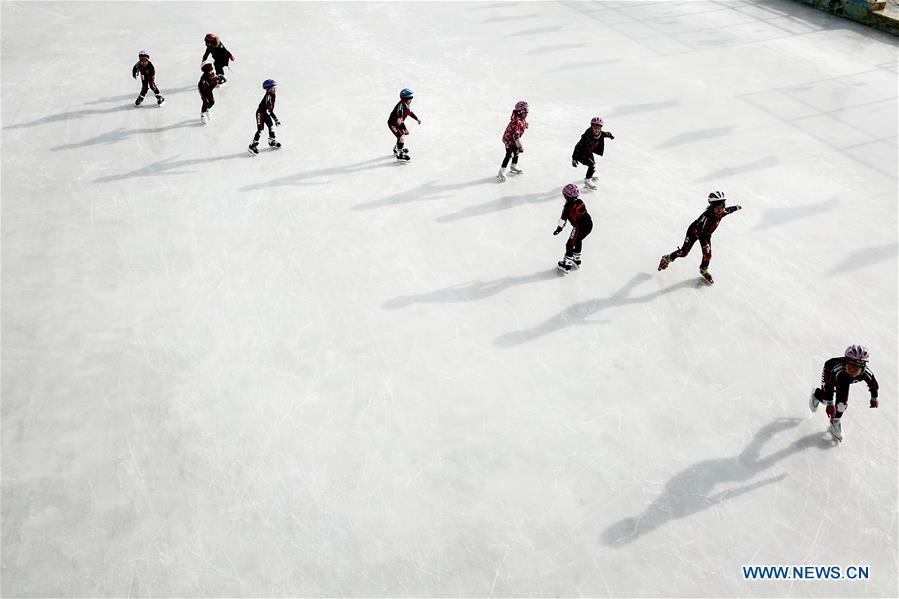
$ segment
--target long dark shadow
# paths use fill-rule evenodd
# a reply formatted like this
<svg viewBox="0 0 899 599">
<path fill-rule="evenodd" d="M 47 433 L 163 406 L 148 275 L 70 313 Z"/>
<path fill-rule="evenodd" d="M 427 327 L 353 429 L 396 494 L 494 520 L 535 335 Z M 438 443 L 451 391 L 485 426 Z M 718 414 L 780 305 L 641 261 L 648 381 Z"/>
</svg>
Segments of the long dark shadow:
<svg viewBox="0 0 899 599">
<path fill-rule="evenodd" d="M 90 105 L 117 102 L 131 101 L 132 103 L 136 98 L 139 91 L 135 91 L 134 93 L 97 99 L 89 102 L 85 102 L 85 105 Z M 171 89 L 166 89 L 160 86 L 160 93 L 165 97 L 182 93 L 189 91 L 196 91 L 198 86 L 194 85 Z M 152 100 L 152 94 L 148 94 L 148 101 Z"/>
<path fill-rule="evenodd" d="M 175 157 L 155 162 L 135 170 L 123 174 L 100 177 L 93 181 L 97 183 L 104 183 L 131 178 L 164 175 L 186 174 L 194 171 L 184 169 L 191 166 L 227 160 L 239 159 L 240 158 L 253 159 L 249 154 L 243 152 L 236 154 L 204 158 L 180 160 L 175 160 Z"/>
<path fill-rule="evenodd" d="M 383 303 L 382 308 L 391 310 L 404 308 L 417 303 L 460 303 L 480 300 L 495 295 L 512 287 L 543 281 L 557 279 L 559 275 L 557 269 L 553 268 L 522 276 L 505 277 L 491 281 L 474 281 L 470 283 L 446 288 L 422 294 L 395 297 Z"/>
<path fill-rule="evenodd" d="M 649 302 L 657 298 L 683 289 L 698 288 L 706 284 L 696 279 L 688 279 L 667 287 L 641 296 L 631 297 L 632 290 L 653 277 L 647 273 L 639 273 L 633 277 L 619 290 L 607 297 L 573 304 L 555 316 L 531 328 L 506 333 L 495 339 L 493 344 L 500 347 L 510 347 L 522 344 L 568 327 L 595 323 L 590 317 L 601 311 L 617 306 Z"/>
<path fill-rule="evenodd" d="M 414 189 L 396 193 L 381 199 L 354 205 L 352 209 L 358 211 L 374 209 L 395 205 L 438 199 L 445 197 L 444 193 L 458 190 L 477 185 L 485 184 L 496 181 L 495 177 L 491 176 L 458 183 L 446 184 L 430 181 Z"/>
<path fill-rule="evenodd" d="M 786 458 L 809 449 L 827 450 L 834 446 L 826 432 L 815 432 L 796 440 L 785 448 L 760 459 L 761 448 L 776 434 L 796 427 L 803 420 L 798 418 L 783 418 L 773 421 L 759 430 L 744 451 L 734 457 L 705 460 L 692 465 L 672 477 L 666 484 L 663 493 L 639 515 L 623 519 L 607 527 L 601 534 L 602 543 L 612 547 L 622 547 L 666 524 L 670 521 L 690 516 L 726 501 L 780 481 L 788 475 L 783 473 L 760 479 L 761 474 Z M 737 487 L 715 492 L 715 488 L 724 483 L 739 483 Z"/>
<path fill-rule="evenodd" d="M 769 228 L 786 224 L 790 222 L 806 218 L 832 210 L 841 204 L 835 196 L 825 201 L 817 203 L 766 209 L 755 229 L 758 230 Z"/>
<path fill-rule="evenodd" d="M 79 148 L 94 145 L 108 145 L 118 143 L 136 135 L 159 133 L 175 129 L 194 126 L 201 127 L 202 125 L 197 119 L 192 119 L 183 121 L 162 127 L 137 129 L 132 129 L 118 128 L 112 131 L 81 142 L 66 144 L 50 148 L 50 151 L 58 151 Z"/>
<path fill-rule="evenodd" d="M 699 178 L 694 181 L 696 183 L 707 181 L 714 181 L 728 178 L 740 174 L 774 167 L 780 164 L 780 160 L 772 156 L 768 156 L 737 166 L 719 169 L 710 173 L 704 177 Z"/>
<path fill-rule="evenodd" d="M 899 243 L 895 242 L 891 242 L 880 246 L 870 246 L 866 248 L 860 248 L 853 251 L 841 262 L 833 267 L 827 274 L 828 277 L 873 265 L 888 260 L 895 260 L 899 251 Z"/>
<path fill-rule="evenodd" d="M 5 126 L 3 129 L 21 129 L 56 122 L 68 121 L 91 116 L 101 115 L 132 110 L 146 110 L 147 108 L 138 109 L 131 105 L 127 105 L 116 106 L 108 108 L 96 109 L 88 109 L 58 113 L 23 123 Z M 155 106 L 150 109 L 158 109 Z"/>
<path fill-rule="evenodd" d="M 499 199 L 482 204 L 468 207 L 453 213 L 437 217 L 436 221 L 442 223 L 454 222 L 465 218 L 469 218 L 511 209 L 528 204 L 532 204 L 541 203 L 553 200 L 559 196 L 558 189 L 553 189 L 547 192 L 519 195 L 505 196 Z"/>
<path fill-rule="evenodd" d="M 273 187 L 297 185 L 303 184 L 307 179 L 311 179 L 333 175 L 343 175 L 349 173 L 362 171 L 374 168 L 391 163 L 395 160 L 392 156 L 382 156 L 353 164 L 314 170 L 278 178 L 270 181 L 248 185 L 241 187 L 239 191 L 251 191 Z"/>
<path fill-rule="evenodd" d="M 731 133 L 736 128 L 735 124 L 730 126 L 696 130 L 679 134 L 655 146 L 655 150 L 687 144 L 702 140 L 725 136 Z"/>
</svg>

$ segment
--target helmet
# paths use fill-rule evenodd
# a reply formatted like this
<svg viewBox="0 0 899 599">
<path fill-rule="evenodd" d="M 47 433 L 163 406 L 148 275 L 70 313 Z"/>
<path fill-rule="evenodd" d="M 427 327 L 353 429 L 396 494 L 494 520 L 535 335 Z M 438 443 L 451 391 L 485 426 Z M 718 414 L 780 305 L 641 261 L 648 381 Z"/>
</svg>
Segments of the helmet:
<svg viewBox="0 0 899 599">
<path fill-rule="evenodd" d="M 145 57 L 148 59 L 150 58 L 148 51 L 144 50 L 140 50 L 138 55 L 139 59 Z"/>
<path fill-rule="evenodd" d="M 869 359 L 869 352 L 864 346 L 858 345 L 851 345 L 846 348 L 844 355 L 851 363 L 864 367 Z"/>
<path fill-rule="evenodd" d="M 263 82 L 262 87 L 267 90 L 277 85 L 277 81 L 270 79 L 268 79 Z"/>
<path fill-rule="evenodd" d="M 711 205 L 724 204 L 726 200 L 726 196 L 724 192 L 720 191 L 714 191 L 709 194 L 708 199 L 708 203 Z"/>
<path fill-rule="evenodd" d="M 563 196 L 567 199 L 574 199 L 579 197 L 579 188 L 574 183 L 569 183 L 563 188 L 562 192 Z"/>
<path fill-rule="evenodd" d="M 517 112 L 527 112 L 529 107 L 527 102 L 525 101 L 520 101 L 515 104 L 514 110 Z"/>
<path fill-rule="evenodd" d="M 200 66 L 202 71 L 207 73 L 212 72 L 214 68 L 212 64 L 210 63 L 204 63 Z"/>
<path fill-rule="evenodd" d="M 597 116 L 598 117 L 593 117 L 591 120 L 591 126 L 594 125 L 599 125 L 601 128 L 604 124 L 604 122 L 602 118 Z"/>
<path fill-rule="evenodd" d="M 211 33 L 207 33 L 204 39 L 204 42 L 208 45 L 214 45 L 218 43 L 218 38 L 215 34 Z"/>
<path fill-rule="evenodd" d="M 405 88 L 401 90 L 399 95 L 401 99 L 413 99 L 414 93 L 412 89 L 408 88 Z"/>
</svg>

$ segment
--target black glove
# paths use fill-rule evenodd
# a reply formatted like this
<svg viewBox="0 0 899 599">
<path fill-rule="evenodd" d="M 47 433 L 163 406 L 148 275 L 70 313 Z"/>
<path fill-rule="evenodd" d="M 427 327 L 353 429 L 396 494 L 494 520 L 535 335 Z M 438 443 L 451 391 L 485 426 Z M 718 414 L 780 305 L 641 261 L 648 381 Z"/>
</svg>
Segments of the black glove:
<svg viewBox="0 0 899 599">
<path fill-rule="evenodd" d="M 525 148 L 521 147 L 518 149 L 518 153 L 520 154 L 523 153 L 524 149 Z"/>
<path fill-rule="evenodd" d="M 274 125 L 277 126 L 281 126 L 281 122 L 276 118 L 274 120 Z"/>
<path fill-rule="evenodd" d="M 553 235 L 557 235 L 562 232 L 563 228 L 562 227 L 558 227 L 554 230 Z"/>
<path fill-rule="evenodd" d="M 610 133 L 609 132 L 609 136 L 608 137 L 613 140 L 615 139 L 614 135 Z"/>
</svg>

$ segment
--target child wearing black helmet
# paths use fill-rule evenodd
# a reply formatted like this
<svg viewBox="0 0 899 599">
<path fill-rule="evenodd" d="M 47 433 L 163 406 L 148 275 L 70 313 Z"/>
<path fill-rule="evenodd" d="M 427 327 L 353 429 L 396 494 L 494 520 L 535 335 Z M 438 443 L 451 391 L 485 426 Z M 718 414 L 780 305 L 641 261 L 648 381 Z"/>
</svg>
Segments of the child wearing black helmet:
<svg viewBox="0 0 899 599">
<path fill-rule="evenodd" d="M 405 141 L 405 137 L 410 133 L 405 124 L 405 119 L 410 117 L 416 120 L 420 126 L 421 121 L 411 109 L 411 105 L 414 95 L 413 90 L 405 87 L 399 94 L 400 99 L 389 115 L 387 125 L 397 140 L 393 149 L 394 156 L 400 161 L 404 161 L 408 162 L 410 159 L 408 148 L 404 147 Z"/>
<path fill-rule="evenodd" d="M 820 403 L 826 404 L 826 413 L 830 420 L 830 431 L 835 441 L 840 442 L 843 438 L 841 419 L 848 406 L 849 386 L 862 380 L 867 384 L 870 395 L 870 409 L 879 407 L 878 394 L 879 386 L 873 373 L 867 366 L 869 355 L 868 349 L 860 345 L 851 345 L 844 351 L 844 356 L 831 358 L 825 362 L 822 373 L 822 386 L 814 389 L 809 400 L 809 407 L 812 413 L 816 411 Z"/>
<path fill-rule="evenodd" d="M 138 62 L 132 67 L 132 74 L 133 78 L 137 79 L 139 73 L 141 78 L 141 90 L 139 95 L 135 102 L 136 107 L 142 103 L 146 95 L 149 87 L 154 93 L 157 100 L 157 105 L 161 105 L 164 101 L 164 97 L 160 93 L 155 81 L 155 67 L 150 61 L 150 57 L 146 49 L 139 52 Z"/>
<path fill-rule="evenodd" d="M 268 144 L 274 149 L 278 149 L 282 146 L 276 139 L 273 127 L 282 125 L 274 112 L 276 98 L 277 82 L 271 79 L 267 79 L 261 84 L 266 93 L 257 108 L 256 115 L 257 130 L 251 143 L 248 148 L 250 153 L 254 155 L 258 155 L 258 143 L 263 130 L 267 125 L 269 132 Z"/>
<path fill-rule="evenodd" d="M 573 184 L 568 184 L 561 190 L 565 201 L 557 227 L 552 234 L 557 235 L 562 232 L 566 222 L 571 222 L 572 230 L 566 243 L 565 256 L 557 264 L 558 269 L 565 275 L 569 274 L 573 268 L 579 269 L 581 265 L 581 253 L 583 239 L 590 234 L 594 225 L 583 201 L 579 199 L 580 192 L 578 187 Z"/>
<path fill-rule="evenodd" d="M 681 257 L 686 257 L 696 241 L 700 241 L 703 255 L 699 270 L 702 277 L 709 285 L 715 282 L 707 269 L 711 259 L 711 236 L 724 216 L 741 209 L 740 205 L 725 207 L 726 197 L 722 191 L 715 191 L 709 194 L 708 201 L 709 206 L 688 228 L 685 239 L 681 247 L 668 254 L 662 256 L 658 267 L 659 271 L 665 270 L 674 259 Z"/>
<path fill-rule="evenodd" d="M 602 156 L 604 152 L 604 138 L 615 139 L 613 134 L 602 130 L 604 123 L 603 119 L 597 116 L 592 118 L 590 127 L 584 132 L 574 148 L 572 156 L 572 167 L 577 167 L 579 163 L 588 167 L 584 182 L 585 187 L 591 190 L 596 190 L 595 163 L 594 154 Z"/>
<path fill-rule="evenodd" d="M 206 49 L 202 58 L 201 62 L 205 62 L 210 55 L 212 55 L 217 80 L 219 85 L 223 85 L 227 81 L 224 75 L 224 67 L 228 66 L 229 61 L 236 61 L 235 57 L 226 49 L 216 34 L 208 33 L 204 39 Z"/>
<path fill-rule="evenodd" d="M 213 70 L 213 64 L 205 63 L 201 66 L 202 74 L 198 84 L 198 91 L 201 97 L 202 102 L 201 113 L 201 124 L 206 125 L 210 118 L 210 110 L 215 103 L 213 91 L 217 86 L 218 82 Z"/>
</svg>

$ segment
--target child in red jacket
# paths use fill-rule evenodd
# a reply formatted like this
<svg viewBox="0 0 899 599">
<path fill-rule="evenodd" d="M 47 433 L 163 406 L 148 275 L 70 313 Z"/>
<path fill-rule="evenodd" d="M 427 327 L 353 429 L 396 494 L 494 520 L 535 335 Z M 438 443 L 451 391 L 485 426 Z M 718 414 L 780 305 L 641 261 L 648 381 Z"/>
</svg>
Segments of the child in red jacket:
<svg viewBox="0 0 899 599">
<path fill-rule="evenodd" d="M 528 111 L 528 103 L 525 101 L 518 101 L 515 106 L 511 116 L 510 121 L 505 130 L 502 139 L 505 146 L 505 156 L 497 176 L 499 182 L 506 181 L 505 170 L 511 160 L 510 174 L 520 174 L 524 172 L 517 165 L 519 153 L 523 153 L 523 147 L 521 142 L 521 138 L 528 127 L 527 119 Z"/>
</svg>

